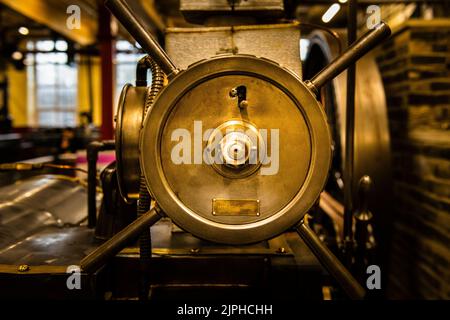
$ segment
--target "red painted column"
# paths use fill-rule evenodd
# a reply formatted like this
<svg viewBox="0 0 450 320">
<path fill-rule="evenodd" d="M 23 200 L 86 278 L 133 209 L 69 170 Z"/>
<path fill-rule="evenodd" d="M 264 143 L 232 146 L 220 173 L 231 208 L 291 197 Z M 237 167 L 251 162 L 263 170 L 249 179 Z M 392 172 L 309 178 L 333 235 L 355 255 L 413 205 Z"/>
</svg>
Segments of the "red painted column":
<svg viewBox="0 0 450 320">
<path fill-rule="evenodd" d="M 114 134 L 113 123 L 113 103 L 114 81 L 113 58 L 115 53 L 114 50 L 114 41 L 111 30 L 111 14 L 107 8 L 103 5 L 103 1 L 100 1 L 98 13 L 98 35 L 101 64 L 101 81 L 102 85 L 101 89 L 102 103 L 102 120 L 101 129 L 102 139 L 112 139 Z"/>
</svg>

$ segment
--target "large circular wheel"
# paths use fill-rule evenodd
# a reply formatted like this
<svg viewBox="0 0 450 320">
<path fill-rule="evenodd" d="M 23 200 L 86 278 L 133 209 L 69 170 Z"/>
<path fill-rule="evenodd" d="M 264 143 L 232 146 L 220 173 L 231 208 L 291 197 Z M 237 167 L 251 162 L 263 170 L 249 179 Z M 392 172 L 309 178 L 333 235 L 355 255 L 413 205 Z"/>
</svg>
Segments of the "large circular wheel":
<svg viewBox="0 0 450 320">
<path fill-rule="evenodd" d="M 135 87 L 130 84 L 126 84 L 122 90 L 119 100 L 117 113 L 115 118 L 116 124 L 115 136 L 116 148 L 116 158 L 118 183 L 119 191 L 125 202 L 130 203 L 138 198 L 140 170 L 139 163 L 139 154 L 137 153 L 139 142 L 139 133 L 144 115 L 144 107 L 149 94 L 150 88 L 144 87 Z"/>
<path fill-rule="evenodd" d="M 256 242 L 274 237 L 299 222 L 316 201 L 326 182 L 331 158 L 331 141 L 325 113 L 313 95 L 296 75 L 269 60 L 243 55 L 218 56 L 195 64 L 176 76 L 161 92 L 145 118 L 139 146 L 141 167 L 149 190 L 161 209 L 180 227 L 203 239 L 230 244 L 242 244 Z"/>
</svg>

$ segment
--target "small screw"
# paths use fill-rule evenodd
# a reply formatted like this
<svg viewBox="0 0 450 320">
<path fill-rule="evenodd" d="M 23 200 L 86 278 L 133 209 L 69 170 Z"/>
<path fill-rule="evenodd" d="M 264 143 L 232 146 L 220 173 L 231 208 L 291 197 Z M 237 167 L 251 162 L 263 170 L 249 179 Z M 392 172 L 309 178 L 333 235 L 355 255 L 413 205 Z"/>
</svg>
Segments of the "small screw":
<svg viewBox="0 0 450 320">
<path fill-rule="evenodd" d="M 282 253 L 282 254 L 286 253 L 286 249 L 284 247 L 280 247 L 279 249 L 278 247 L 277 253 Z"/>
<path fill-rule="evenodd" d="M 234 98 L 235 97 L 237 96 L 238 92 L 236 88 L 233 88 L 229 93 L 230 97 Z"/>
<path fill-rule="evenodd" d="M 193 248 L 189 250 L 191 251 L 190 252 L 194 254 L 199 252 L 201 250 L 198 248 Z"/>
<path fill-rule="evenodd" d="M 248 101 L 246 100 L 242 100 L 239 105 L 239 108 L 243 109 L 248 107 Z"/>
<path fill-rule="evenodd" d="M 30 268 L 28 265 L 24 264 L 25 265 L 21 265 L 18 267 L 18 271 L 21 272 L 25 272 L 29 270 Z"/>
</svg>

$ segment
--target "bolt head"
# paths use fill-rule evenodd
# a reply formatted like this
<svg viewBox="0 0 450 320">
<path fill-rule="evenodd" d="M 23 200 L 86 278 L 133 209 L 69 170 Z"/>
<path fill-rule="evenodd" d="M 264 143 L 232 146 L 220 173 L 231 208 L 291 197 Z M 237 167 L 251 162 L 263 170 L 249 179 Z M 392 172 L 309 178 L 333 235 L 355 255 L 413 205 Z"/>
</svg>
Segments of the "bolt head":
<svg viewBox="0 0 450 320">
<path fill-rule="evenodd" d="M 21 272 L 25 272 L 29 270 L 30 268 L 28 265 L 24 264 L 25 265 L 21 265 L 18 267 L 18 271 Z"/>
<path fill-rule="evenodd" d="M 248 101 L 246 100 L 244 100 L 240 102 L 239 107 L 243 109 L 243 108 L 247 108 L 248 106 Z"/>
<path fill-rule="evenodd" d="M 282 253 L 282 254 L 286 253 L 286 249 L 284 247 L 280 247 L 279 249 L 278 247 L 277 253 Z"/>
</svg>

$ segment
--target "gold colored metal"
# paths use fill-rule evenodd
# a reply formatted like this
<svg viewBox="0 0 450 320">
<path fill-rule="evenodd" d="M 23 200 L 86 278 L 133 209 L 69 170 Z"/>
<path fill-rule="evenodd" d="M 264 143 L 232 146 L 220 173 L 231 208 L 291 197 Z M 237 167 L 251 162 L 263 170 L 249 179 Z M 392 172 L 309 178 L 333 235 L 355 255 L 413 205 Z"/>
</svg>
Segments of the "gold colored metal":
<svg viewBox="0 0 450 320">
<path fill-rule="evenodd" d="M 277 253 L 284 254 L 286 253 L 286 249 L 283 247 L 281 247 L 277 249 Z"/>
<path fill-rule="evenodd" d="M 388 127 L 388 114 L 383 83 L 374 53 L 368 53 L 357 62 L 355 102 L 355 135 L 353 174 L 356 180 L 367 174 L 374 179 L 371 210 L 376 215 L 381 216 L 390 209 L 392 201 L 387 196 L 381 197 L 375 195 L 381 194 L 388 195 L 392 184 L 390 137 Z M 327 88 L 323 88 L 322 99 L 332 129 L 334 142 L 333 165 L 330 180 L 327 186 L 331 186 L 330 191 L 341 189 L 345 158 L 345 147 L 346 89 L 346 71 L 336 77 Z M 309 37 L 310 43 L 308 59 L 304 62 L 305 70 L 312 69 L 310 73 L 304 75 L 308 77 L 318 71 L 339 55 L 339 49 L 335 41 L 330 41 L 325 33 L 315 30 Z M 338 228 L 338 235 L 343 236 L 343 224 L 342 215 L 344 209 L 342 204 L 338 203 L 325 192 L 321 197 L 320 205 L 333 220 Z M 345 40 L 345 35 L 339 35 Z"/>
<path fill-rule="evenodd" d="M 214 144 L 217 143 L 217 151 L 223 158 L 223 163 L 215 163 L 212 158 L 208 160 L 212 162 L 212 167 L 220 174 L 228 178 L 243 178 L 252 174 L 258 170 L 261 165 L 261 161 L 264 160 L 259 158 L 260 153 L 265 154 L 266 147 L 263 139 L 255 126 L 251 123 L 247 121 L 238 119 L 234 119 L 226 122 L 220 125 L 211 133 L 206 146 L 207 150 L 214 149 Z M 238 159 L 232 153 L 234 147 L 243 150 L 243 157 Z"/>
<path fill-rule="evenodd" d="M 116 118 L 116 126 L 115 135 L 118 184 L 120 192 L 123 198 L 128 202 L 138 198 L 139 188 L 139 178 L 140 174 L 138 146 L 139 144 L 139 135 L 144 114 L 144 108 L 150 87 L 135 87 L 130 84 L 126 84 L 122 90 L 119 100 L 118 108 Z"/>
<path fill-rule="evenodd" d="M 158 256 L 188 256 L 194 254 L 198 254 L 203 256 L 210 255 L 224 255 L 228 256 L 233 255 L 243 255 L 248 256 L 255 255 L 262 256 L 260 255 L 269 256 L 277 256 L 280 254 L 277 250 L 277 248 L 251 248 L 243 247 L 227 246 L 223 247 L 211 247 L 203 248 L 200 250 L 197 248 L 152 248 L 152 254 Z M 129 247 L 122 250 L 118 255 L 122 257 L 126 256 L 128 257 L 132 256 L 135 257 L 139 257 L 140 251 L 138 247 Z M 289 247 L 283 255 L 295 255 Z M 0 267 L 0 274 L 1 272 L 1 265 Z"/>
<path fill-rule="evenodd" d="M 28 265 L 24 264 L 25 265 L 21 265 L 18 267 L 18 271 L 21 272 L 26 272 L 31 269 L 30 268 Z"/>
<path fill-rule="evenodd" d="M 244 199 L 213 199 L 212 204 L 212 214 L 216 216 L 260 216 L 260 200 Z"/>
<path fill-rule="evenodd" d="M 285 251 L 284 255 L 294 255 L 294 254 L 287 241 L 285 235 L 281 235 L 267 241 L 268 246 L 250 245 L 251 246 L 208 246 L 200 248 L 192 248 L 188 247 L 180 248 L 171 248 L 157 247 L 152 249 L 152 254 L 159 256 L 188 256 L 196 253 L 203 256 L 208 255 L 240 255 L 253 256 L 251 255 L 275 256 L 279 255 L 279 249 L 284 247 Z M 120 251 L 119 256 L 128 256 L 138 257 L 140 252 L 140 247 L 127 247 Z M 1 264 L 0 266 L 0 272 L 1 270 Z"/>
<path fill-rule="evenodd" d="M 180 227 L 203 239 L 230 244 L 245 244 L 272 238 L 298 223 L 318 198 L 327 178 L 331 155 L 331 142 L 325 114 L 322 107 L 297 75 L 271 61 L 247 55 L 223 55 L 199 62 L 178 74 L 160 93 L 154 103 L 151 111 L 146 114 L 140 138 L 140 163 L 150 192 L 164 212 Z M 248 124 L 261 135 L 264 128 L 267 132 L 264 146 L 266 153 L 259 161 L 264 163 L 255 165 L 233 162 L 218 166 L 204 161 L 201 156 L 208 146 L 210 137 L 216 128 L 229 127 L 231 120 L 244 127 Z M 228 215 L 212 214 L 211 199 L 261 199 L 257 215 L 254 209 L 252 215 L 234 214 Z M 182 153 L 188 155 L 183 161 L 173 162 L 173 150 L 180 142 L 176 134 L 180 129 L 189 135 L 185 141 L 192 149 Z M 230 91 L 238 86 L 246 86 L 248 106 L 243 109 L 236 107 L 236 99 L 230 96 Z M 233 133 L 232 138 L 243 148 L 253 147 L 244 136 Z M 233 177 L 223 174 L 224 170 L 234 173 Z M 243 174 L 250 167 L 254 172 Z M 201 151 L 196 157 L 195 147 Z M 234 207 L 232 213 L 240 213 Z M 224 151 L 229 150 L 224 142 Z M 270 157 L 278 156 L 277 161 Z"/>
</svg>

